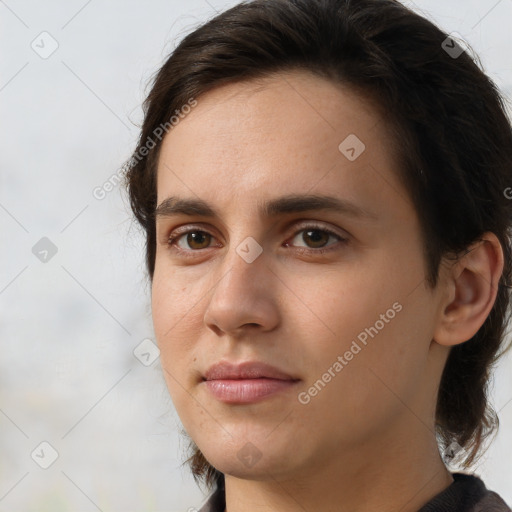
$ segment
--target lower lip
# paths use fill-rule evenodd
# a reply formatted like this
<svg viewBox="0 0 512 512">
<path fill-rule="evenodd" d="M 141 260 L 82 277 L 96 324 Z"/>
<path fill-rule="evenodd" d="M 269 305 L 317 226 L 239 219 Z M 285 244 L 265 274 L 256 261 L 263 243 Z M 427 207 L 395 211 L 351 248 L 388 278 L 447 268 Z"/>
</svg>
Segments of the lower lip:
<svg viewBox="0 0 512 512">
<path fill-rule="evenodd" d="M 214 380 L 204 381 L 208 389 L 214 397 L 221 401 L 228 403 L 252 403 L 275 394 L 289 389 L 295 385 L 298 381 L 294 380 L 284 380 L 261 378 L 256 379 Z"/>
</svg>

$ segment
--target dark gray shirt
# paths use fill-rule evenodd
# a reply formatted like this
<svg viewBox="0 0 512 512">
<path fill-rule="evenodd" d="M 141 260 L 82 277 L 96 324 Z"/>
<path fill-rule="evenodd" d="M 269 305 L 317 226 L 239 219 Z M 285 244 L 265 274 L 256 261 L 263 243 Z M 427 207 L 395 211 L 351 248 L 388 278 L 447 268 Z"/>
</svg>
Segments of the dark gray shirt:
<svg viewBox="0 0 512 512">
<path fill-rule="evenodd" d="M 450 486 L 433 498 L 421 508 L 418 512 L 512 512 L 510 508 L 499 495 L 494 492 L 487 489 L 482 480 L 475 476 L 459 473 L 452 473 L 454 481 Z M 225 496 L 224 485 L 216 489 L 204 505 L 198 512 L 224 512 L 225 508 Z"/>
</svg>

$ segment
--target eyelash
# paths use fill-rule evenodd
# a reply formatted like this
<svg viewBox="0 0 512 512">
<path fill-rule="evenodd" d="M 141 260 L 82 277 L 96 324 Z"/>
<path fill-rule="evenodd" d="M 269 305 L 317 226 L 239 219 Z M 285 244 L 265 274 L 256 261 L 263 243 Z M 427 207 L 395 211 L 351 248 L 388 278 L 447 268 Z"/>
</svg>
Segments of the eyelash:
<svg viewBox="0 0 512 512">
<path fill-rule="evenodd" d="M 185 231 L 173 234 L 168 237 L 168 248 L 179 255 L 190 258 L 194 258 L 196 255 L 194 254 L 210 248 L 192 250 L 194 249 L 187 250 L 179 248 L 175 243 L 182 237 L 192 232 L 205 233 L 215 238 L 212 234 L 205 230 L 197 227 L 191 227 Z M 348 243 L 348 239 L 342 237 L 337 233 L 329 229 L 322 226 L 312 224 L 304 226 L 293 234 L 292 239 L 293 239 L 300 233 L 304 231 L 311 230 L 319 231 L 325 233 L 338 239 L 338 242 L 344 245 Z M 321 255 L 336 249 L 338 244 L 331 244 L 335 248 L 319 248 L 317 249 L 301 247 L 296 248 L 300 254 Z"/>
</svg>

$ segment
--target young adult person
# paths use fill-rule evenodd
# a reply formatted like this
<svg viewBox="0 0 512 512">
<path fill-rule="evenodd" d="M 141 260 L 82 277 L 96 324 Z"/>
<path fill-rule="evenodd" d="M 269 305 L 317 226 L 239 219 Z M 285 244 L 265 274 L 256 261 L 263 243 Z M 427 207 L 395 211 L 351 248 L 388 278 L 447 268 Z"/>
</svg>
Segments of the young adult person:
<svg viewBox="0 0 512 512">
<path fill-rule="evenodd" d="M 132 210 L 144 229 L 154 328 L 168 389 L 191 443 L 190 466 L 195 477 L 214 491 L 201 511 L 232 512 L 510 511 L 509 507 L 474 474 L 450 471 L 442 454 L 455 457 L 466 470 L 481 455 L 484 441 L 497 428 L 497 417 L 487 399 L 490 370 L 505 349 L 511 275 L 512 165 L 512 133 L 504 102 L 493 82 L 458 43 L 428 20 L 393 0 L 258 0 L 241 3 L 210 20 L 185 37 L 158 72 L 146 101 L 140 140 L 126 172 Z"/>
</svg>

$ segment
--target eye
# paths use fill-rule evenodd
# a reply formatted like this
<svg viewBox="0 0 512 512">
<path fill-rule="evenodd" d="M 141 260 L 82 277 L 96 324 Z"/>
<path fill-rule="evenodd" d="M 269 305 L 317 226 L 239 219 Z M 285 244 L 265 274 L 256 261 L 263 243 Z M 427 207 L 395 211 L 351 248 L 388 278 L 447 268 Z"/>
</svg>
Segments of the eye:
<svg viewBox="0 0 512 512">
<path fill-rule="evenodd" d="M 214 237 L 209 233 L 205 231 L 197 229 L 191 229 L 182 233 L 171 234 L 167 243 L 171 246 L 177 245 L 179 251 L 187 251 L 189 248 L 195 250 L 208 248 L 209 244 Z M 180 242 L 188 245 L 188 249 L 186 246 L 180 245 Z"/>
<path fill-rule="evenodd" d="M 300 248 L 302 247 L 310 250 L 311 253 L 321 253 L 326 252 L 325 247 L 329 247 L 332 245 L 336 245 L 336 241 L 343 243 L 349 242 L 348 240 L 335 232 L 322 226 L 314 225 L 310 225 L 304 227 L 293 236 L 292 240 L 292 244 Z M 329 240 L 335 238 L 335 243 L 328 244 Z M 306 245 L 295 245 L 301 241 Z"/>
</svg>

